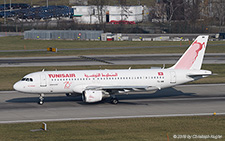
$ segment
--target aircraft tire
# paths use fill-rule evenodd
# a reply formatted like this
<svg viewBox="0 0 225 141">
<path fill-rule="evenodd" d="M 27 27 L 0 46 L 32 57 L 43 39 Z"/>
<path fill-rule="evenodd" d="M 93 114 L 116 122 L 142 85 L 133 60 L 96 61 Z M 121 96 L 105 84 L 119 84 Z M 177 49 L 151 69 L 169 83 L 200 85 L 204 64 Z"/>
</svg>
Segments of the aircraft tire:
<svg viewBox="0 0 225 141">
<path fill-rule="evenodd" d="M 45 103 L 43 101 L 39 101 L 38 103 L 39 105 L 43 105 Z"/>
<path fill-rule="evenodd" d="M 119 100 L 116 98 L 112 98 L 111 101 L 112 104 L 118 104 Z"/>
</svg>

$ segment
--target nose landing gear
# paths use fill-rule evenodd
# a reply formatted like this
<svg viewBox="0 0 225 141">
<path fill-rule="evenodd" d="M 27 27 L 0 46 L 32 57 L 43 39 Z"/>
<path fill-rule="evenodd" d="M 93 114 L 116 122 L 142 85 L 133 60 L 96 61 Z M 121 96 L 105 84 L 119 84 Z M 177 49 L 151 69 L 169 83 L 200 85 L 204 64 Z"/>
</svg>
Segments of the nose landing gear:
<svg viewBox="0 0 225 141">
<path fill-rule="evenodd" d="M 44 94 L 40 94 L 39 100 L 38 104 L 41 105 L 45 104 L 44 103 Z"/>
</svg>

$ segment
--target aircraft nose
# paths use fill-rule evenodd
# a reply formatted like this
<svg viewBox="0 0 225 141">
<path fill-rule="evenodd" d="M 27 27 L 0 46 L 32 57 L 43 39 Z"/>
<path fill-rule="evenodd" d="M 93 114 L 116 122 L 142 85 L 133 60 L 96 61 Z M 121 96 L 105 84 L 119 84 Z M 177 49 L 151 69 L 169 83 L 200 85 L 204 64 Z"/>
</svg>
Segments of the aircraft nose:
<svg viewBox="0 0 225 141">
<path fill-rule="evenodd" d="M 17 91 L 21 91 L 22 88 L 20 83 L 18 82 L 16 82 L 13 86 L 13 88 Z"/>
</svg>

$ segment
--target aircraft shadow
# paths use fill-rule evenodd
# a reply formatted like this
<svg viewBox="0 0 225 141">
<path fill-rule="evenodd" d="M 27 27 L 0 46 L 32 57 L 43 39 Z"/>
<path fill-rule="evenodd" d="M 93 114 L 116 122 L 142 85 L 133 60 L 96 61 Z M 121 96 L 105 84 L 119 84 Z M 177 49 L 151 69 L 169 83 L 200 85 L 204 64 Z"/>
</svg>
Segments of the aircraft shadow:
<svg viewBox="0 0 225 141">
<path fill-rule="evenodd" d="M 166 89 L 159 90 L 153 93 L 149 92 L 149 93 L 142 94 L 138 94 L 118 95 L 117 98 L 122 100 L 125 99 L 149 99 L 156 98 L 171 97 L 179 96 L 188 97 L 192 97 L 196 94 L 194 93 L 184 93 L 181 91 L 177 90 L 174 88 L 164 88 Z"/>
<path fill-rule="evenodd" d="M 116 95 L 116 98 L 119 100 L 136 100 L 147 99 L 151 99 L 171 97 L 181 96 L 184 97 L 191 97 L 195 96 L 195 93 L 184 93 L 181 91 L 177 90 L 173 88 L 167 88 L 151 93 L 151 92 L 143 94 L 143 93 L 136 94 L 120 95 Z M 44 101 L 47 102 L 72 102 L 77 101 L 78 103 L 79 104 L 86 105 L 86 103 L 83 103 L 82 100 L 81 96 L 75 96 L 77 97 L 72 96 L 66 97 L 68 96 L 50 96 L 46 95 Z M 37 103 L 38 99 L 39 96 L 37 94 L 37 97 L 32 97 L 16 98 L 8 100 L 5 102 L 12 103 Z M 107 103 L 111 100 L 107 99 L 100 102 L 94 103 L 91 104 L 106 103 Z M 120 103 L 126 103 L 121 101 L 120 101 Z M 90 105 L 89 102 L 88 104 Z"/>
<path fill-rule="evenodd" d="M 135 102 L 135 99 L 136 100 L 142 100 L 147 99 L 145 100 L 152 99 L 157 99 L 162 98 L 175 97 L 179 96 L 180 97 L 195 97 L 197 96 L 196 93 L 184 93 L 181 91 L 177 90 L 174 88 L 164 88 L 166 89 L 159 90 L 155 92 L 151 92 L 142 94 L 136 94 L 120 95 L 116 96 L 117 99 L 122 101 L 119 102 L 119 104 L 127 104 L 140 105 L 140 104 L 140 102 Z M 121 100 L 134 100 L 134 101 L 134 102 L 125 102 Z M 109 102 L 109 100 L 104 100 L 106 101 L 101 101 L 104 102 Z M 142 105 L 145 103 L 143 103 L 141 104 Z"/>
</svg>

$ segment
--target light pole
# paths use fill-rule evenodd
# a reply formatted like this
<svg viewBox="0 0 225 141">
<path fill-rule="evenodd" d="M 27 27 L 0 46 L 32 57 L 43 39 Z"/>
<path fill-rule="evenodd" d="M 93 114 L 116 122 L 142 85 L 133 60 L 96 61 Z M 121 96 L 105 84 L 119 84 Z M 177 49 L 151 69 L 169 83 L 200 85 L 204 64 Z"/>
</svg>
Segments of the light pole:
<svg viewBox="0 0 225 141">
<path fill-rule="evenodd" d="M 5 7 L 6 3 L 6 0 L 4 0 L 4 26 L 6 23 L 6 5 Z"/>
<path fill-rule="evenodd" d="M 47 8 L 48 6 L 48 0 L 47 1 Z"/>
</svg>

